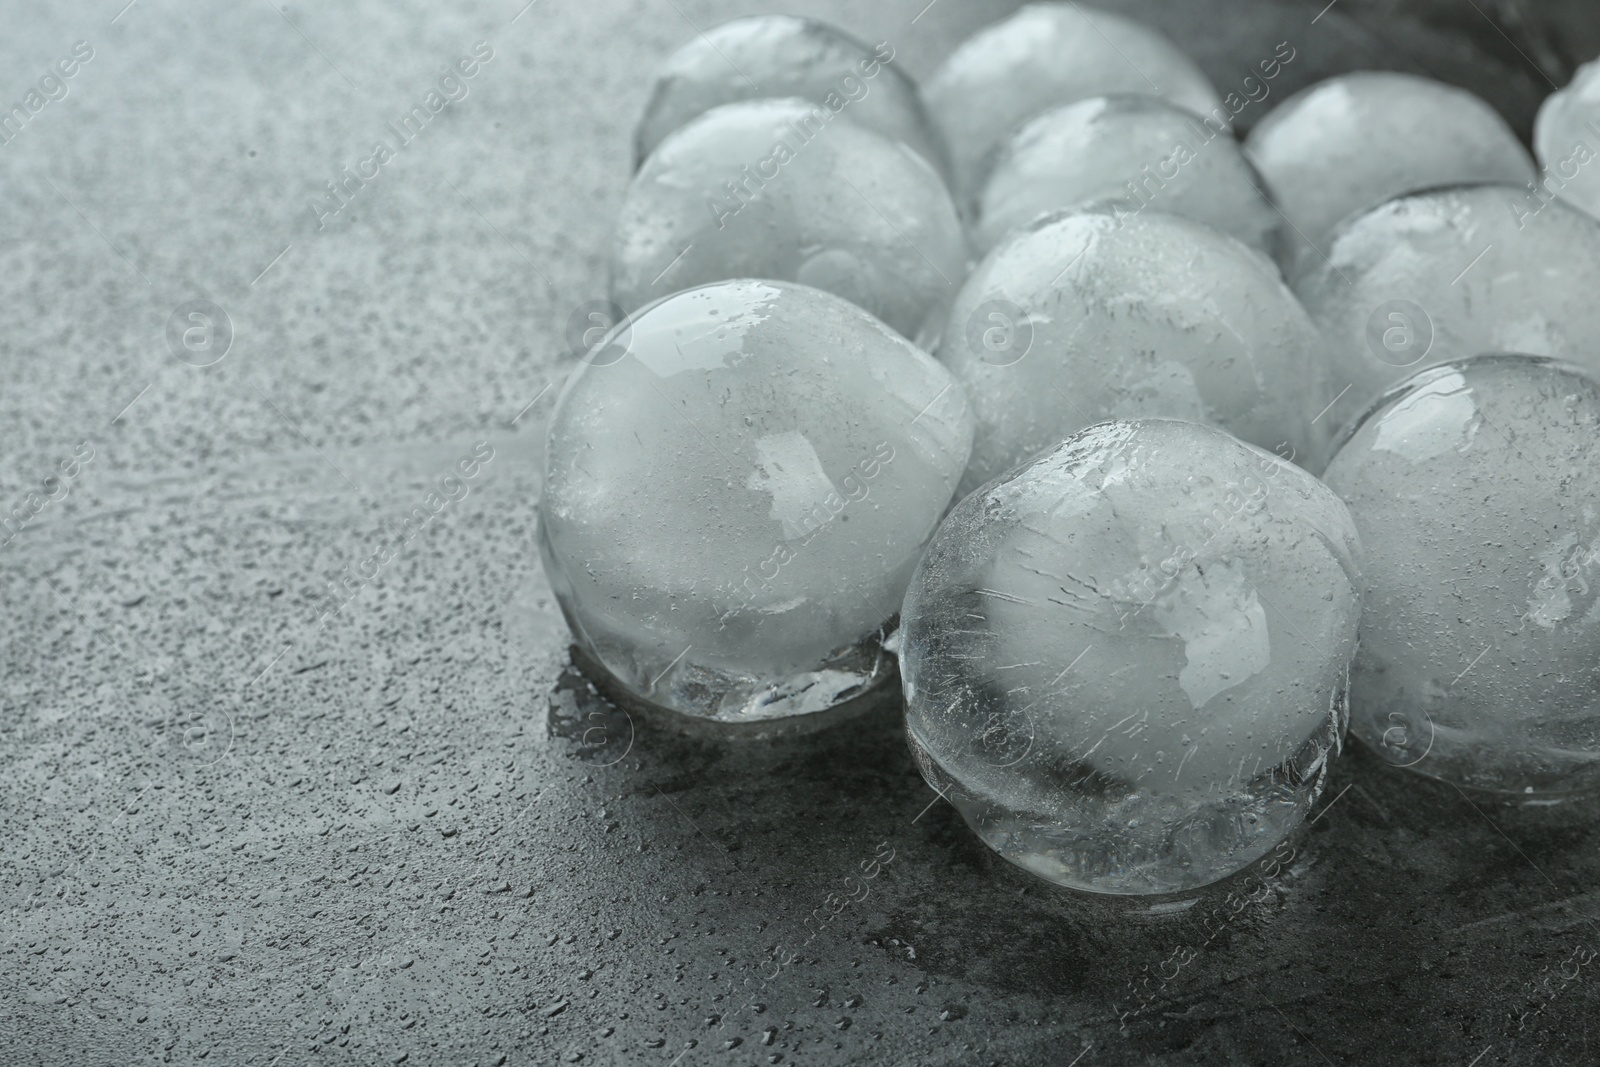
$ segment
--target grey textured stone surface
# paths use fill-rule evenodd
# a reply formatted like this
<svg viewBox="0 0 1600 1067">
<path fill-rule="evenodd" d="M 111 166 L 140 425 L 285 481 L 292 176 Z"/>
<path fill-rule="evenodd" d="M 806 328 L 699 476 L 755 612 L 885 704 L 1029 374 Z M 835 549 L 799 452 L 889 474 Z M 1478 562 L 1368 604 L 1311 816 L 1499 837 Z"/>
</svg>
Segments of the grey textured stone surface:
<svg viewBox="0 0 1600 1067">
<path fill-rule="evenodd" d="M 17 101 L 82 39 L 95 54 L 0 152 L 0 510 L 33 515 L 1 550 L 0 843 L 0 1063 L 591 1063 L 1250 1063 L 1595 1063 L 1595 968 L 1575 965 L 1600 944 L 1596 804 L 1520 811 L 1392 773 L 1357 753 L 1339 762 L 1325 811 L 1294 842 L 1295 860 L 1236 915 L 1226 885 L 1182 914 L 1142 915 L 1052 890 L 993 859 L 915 776 L 891 700 L 827 731 L 778 742 L 682 736 L 608 706 L 573 672 L 533 547 L 541 430 L 570 355 L 561 337 L 572 309 L 603 294 L 603 255 L 629 169 L 630 134 L 654 64 L 694 30 L 759 5 L 703 0 L 380 5 L 101 2 L 5 6 L 0 101 Z M 1111 5 L 1156 19 L 1225 85 L 1286 37 L 1304 47 L 1275 92 L 1359 65 L 1429 70 L 1480 89 L 1525 133 L 1545 84 L 1523 52 L 1561 81 L 1600 41 L 1586 5 L 1476 5 L 1500 18 L 1514 46 L 1470 4 L 1338 4 L 1312 25 L 1320 5 L 1150 3 Z M 1010 7 L 953 0 L 854 6 L 833 0 L 798 5 L 896 51 L 921 76 L 964 34 Z M 468 87 L 320 228 L 311 202 L 355 166 L 477 41 L 495 49 Z M 205 368 L 179 362 L 164 337 L 174 308 L 199 298 L 223 307 L 235 333 L 227 356 Z M 413 537 L 400 525 L 480 441 L 495 453 Z M 327 581 L 359 572 L 351 601 L 322 626 Z M 94 456 L 68 482 L 45 482 L 87 444 Z M 1149 1007 L 1118 1028 L 1143 975 Z"/>
</svg>

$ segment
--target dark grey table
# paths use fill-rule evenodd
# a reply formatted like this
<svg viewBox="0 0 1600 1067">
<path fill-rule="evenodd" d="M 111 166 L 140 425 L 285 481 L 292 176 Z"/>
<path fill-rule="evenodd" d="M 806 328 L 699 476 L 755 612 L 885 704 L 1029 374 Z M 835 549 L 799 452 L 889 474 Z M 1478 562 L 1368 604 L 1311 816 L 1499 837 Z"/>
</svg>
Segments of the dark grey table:
<svg viewBox="0 0 1600 1067">
<path fill-rule="evenodd" d="M 0 486 L 3 683 L 0 698 L 0 1064 L 635 1063 L 1299 1063 L 1600 1063 L 1595 1007 L 1600 812 L 1595 804 L 1521 810 L 1409 778 L 1350 753 L 1284 871 L 1263 889 L 1223 886 L 1187 911 L 1163 915 L 1059 892 L 993 859 L 913 773 L 891 700 L 834 730 L 768 743 L 683 735 L 605 704 L 575 671 L 533 548 L 542 430 L 570 356 L 562 339 L 572 309 L 603 294 L 605 245 L 629 173 L 629 134 L 655 64 L 700 27 L 762 7 L 719 0 L 506 0 L 458 4 L 102 1 L 8 5 L 0 40 L 0 103 L 23 106 L 0 146 Z M 1600 47 L 1591 1 L 1295 4 L 1113 3 L 1160 23 L 1227 88 L 1285 39 L 1298 50 L 1276 93 L 1358 65 L 1424 70 L 1478 88 L 1526 132 L 1539 98 Z M 835 0 L 794 5 L 893 46 L 911 72 L 925 75 L 958 39 L 1012 5 L 898 0 L 864 9 Z M 475 45 L 489 57 L 406 144 L 392 131 Z M 476 448 L 494 453 L 471 479 L 442 480 Z"/>
</svg>

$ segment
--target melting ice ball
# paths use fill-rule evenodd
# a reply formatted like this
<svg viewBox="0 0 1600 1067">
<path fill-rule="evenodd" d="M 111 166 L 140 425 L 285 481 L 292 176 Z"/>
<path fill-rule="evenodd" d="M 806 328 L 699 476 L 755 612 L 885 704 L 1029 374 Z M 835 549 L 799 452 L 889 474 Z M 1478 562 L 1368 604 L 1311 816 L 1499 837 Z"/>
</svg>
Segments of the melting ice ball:
<svg viewBox="0 0 1600 1067">
<path fill-rule="evenodd" d="M 1096 424 L 960 502 L 940 527 L 906 594 L 900 657 L 910 744 L 925 779 L 953 803 L 976 833 L 1001 856 L 1058 884 L 1107 894 L 1155 894 L 1190 890 L 1243 869 L 1289 835 L 1318 796 L 1347 724 L 1345 688 L 1360 615 L 1358 537 L 1345 506 L 1324 485 L 1300 469 L 1217 429 L 1180 421 L 1153 419 Z"/>
<path fill-rule="evenodd" d="M 979 196 L 975 216 L 975 243 L 985 252 L 1013 230 L 1051 210 L 1111 199 L 1130 214 L 1148 209 L 1176 214 L 1208 223 L 1271 255 L 1277 251 L 1280 216 L 1262 194 L 1260 183 L 1229 130 L 1208 125 L 1192 113 L 1152 97 L 1128 94 L 1090 98 L 1045 112 L 1024 124 L 1000 150 Z"/>
<path fill-rule="evenodd" d="M 1352 731 L 1388 761 L 1463 786 L 1524 794 L 1555 794 L 1600 786 L 1600 380 L 1572 364 L 1525 356 L 1493 355 L 1428 368 L 1388 393 L 1368 412 L 1329 465 L 1325 478 L 1349 506 L 1366 550 L 1364 613 L 1351 687 Z"/>
<path fill-rule="evenodd" d="M 858 308 L 827 293 L 787 283 L 736 280 L 679 293 L 648 308 L 588 352 L 560 395 L 549 429 L 539 540 L 547 573 L 581 653 L 636 698 L 694 716 L 744 722 L 819 711 L 855 696 L 887 673 L 879 640 L 896 613 L 912 569 L 950 500 L 969 453 L 973 422 L 963 392 L 940 364 Z"/>
<path fill-rule="evenodd" d="M 1304 89 L 1267 114 L 1246 138 L 1245 150 L 1266 181 L 1276 203 L 1291 223 L 1285 234 L 1285 259 L 1312 251 L 1306 241 L 1318 244 L 1341 219 L 1407 193 L 1444 185 L 1483 182 L 1525 183 L 1534 179 L 1534 164 L 1506 121 L 1489 104 L 1468 91 L 1417 75 L 1364 71 L 1337 76 Z"/>
<path fill-rule="evenodd" d="M 1131 214 L 1114 205 L 1043 218 L 993 251 L 968 278 L 952 306 L 937 354 L 966 387 L 978 424 L 972 460 L 961 487 L 964 494 L 1089 424 L 1115 417 L 1166 416 L 1210 423 L 1316 471 L 1327 458 L 1332 426 L 1318 415 L 1330 400 L 1321 337 L 1271 261 L 1236 240 L 1197 222 L 1153 211 Z"/>
<path fill-rule="evenodd" d="M 647 160 L 629 187 L 616 232 L 611 261 L 611 298 L 627 312 L 684 287 L 730 278 L 761 277 L 795 281 L 837 294 L 870 311 L 909 338 L 952 293 L 964 275 L 968 250 L 961 223 L 940 176 L 916 153 L 820 106 L 796 99 L 747 101 L 714 108 L 669 136 Z"/>
<path fill-rule="evenodd" d="M 1497 184 L 1432 191 L 1400 198 L 1345 221 L 1331 237 L 1326 256 L 1303 256 L 1290 284 L 1328 339 L 1333 389 L 1343 394 L 1327 418 L 1343 428 L 1387 388 L 1425 366 L 1487 352 L 1510 351 L 1557 357 L 1600 369 L 1600 304 L 1593 281 L 1600 276 L 1600 222 L 1557 200 L 1543 205 L 1524 188 Z"/>
<path fill-rule="evenodd" d="M 893 63 L 894 48 L 886 42 L 872 48 L 832 25 L 810 19 L 779 15 L 739 18 L 705 31 L 673 54 L 661 68 L 635 134 L 635 164 L 639 166 L 666 136 L 715 106 L 753 98 L 799 97 L 849 117 L 858 124 L 911 147 L 936 168 L 945 167 L 944 151 L 927 117 L 915 84 Z"/>
<path fill-rule="evenodd" d="M 1074 2 L 1027 4 L 1010 18 L 983 29 L 960 45 L 923 89 L 930 114 L 942 131 L 951 160 L 956 193 L 963 199 L 973 196 L 982 181 L 990 153 L 1022 123 L 1052 107 L 1089 97 L 1117 93 L 1137 93 L 1158 96 L 1229 128 L 1229 115 L 1215 89 L 1196 65 L 1165 36 L 1137 21 Z"/>
<path fill-rule="evenodd" d="M 1546 98 L 1537 115 L 1534 132 L 1534 145 L 1543 170 L 1534 196 L 1541 202 L 1556 196 L 1600 218 L 1600 58 L 1580 67 L 1568 86 Z"/>
</svg>

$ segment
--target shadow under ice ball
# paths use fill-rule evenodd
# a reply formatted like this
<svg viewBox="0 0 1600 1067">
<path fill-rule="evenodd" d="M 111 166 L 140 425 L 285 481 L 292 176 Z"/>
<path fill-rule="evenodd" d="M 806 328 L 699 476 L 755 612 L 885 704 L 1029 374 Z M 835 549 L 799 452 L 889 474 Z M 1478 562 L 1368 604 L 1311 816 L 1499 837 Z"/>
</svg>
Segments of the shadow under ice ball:
<svg viewBox="0 0 1600 1067">
<path fill-rule="evenodd" d="M 1096 424 L 960 502 L 940 527 L 906 594 L 900 656 L 911 748 L 926 779 L 952 802 L 982 839 L 1005 858 L 1058 884 L 1111 894 L 1158 894 L 1192 889 L 1239 871 L 1288 836 L 1318 796 L 1346 725 L 1345 687 L 1359 620 L 1359 544 L 1349 513 L 1333 493 L 1303 470 L 1213 428 L 1175 420 L 1153 419 Z"/>
<path fill-rule="evenodd" d="M 969 456 L 973 423 L 963 393 L 941 365 L 858 308 L 824 292 L 784 283 L 738 280 L 682 292 L 650 307 L 603 341 L 567 381 L 549 427 L 539 537 L 547 573 L 581 652 L 636 698 L 691 715 L 727 721 L 767 719 L 823 710 L 856 695 L 888 673 L 879 639 L 897 611 L 910 573 L 946 507 Z"/>
<path fill-rule="evenodd" d="M 831 292 L 867 309 L 907 337 L 912 336 L 964 275 L 968 248 L 958 215 L 939 174 L 916 153 L 818 105 L 795 99 L 747 101 L 715 108 L 669 136 L 647 160 L 629 188 L 616 231 L 611 264 L 612 299 L 628 312 L 677 289 L 729 278 L 758 277 L 795 281 Z"/>
<path fill-rule="evenodd" d="M 1389 393 L 1372 407 L 1330 464 L 1325 478 L 1350 508 L 1367 553 L 1362 640 L 1351 677 L 1352 731 L 1389 761 L 1461 785 L 1517 793 L 1556 793 L 1600 787 L 1600 380 L 1574 366 L 1531 356 L 1486 356 L 1427 369 Z"/>
</svg>

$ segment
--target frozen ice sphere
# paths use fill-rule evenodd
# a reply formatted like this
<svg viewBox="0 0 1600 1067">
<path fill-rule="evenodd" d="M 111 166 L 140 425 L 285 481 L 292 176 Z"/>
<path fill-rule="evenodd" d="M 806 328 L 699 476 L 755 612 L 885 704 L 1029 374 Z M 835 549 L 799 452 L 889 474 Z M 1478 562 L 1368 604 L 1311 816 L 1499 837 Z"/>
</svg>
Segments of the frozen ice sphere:
<svg viewBox="0 0 1600 1067">
<path fill-rule="evenodd" d="M 979 197 L 975 217 L 975 242 L 981 252 L 991 249 L 1007 234 L 1047 212 L 1105 200 L 1118 200 L 1125 211 L 1155 210 L 1180 215 L 1210 224 L 1269 254 L 1276 254 L 1280 215 L 1264 197 L 1255 174 L 1231 135 L 1218 132 L 1189 112 L 1152 97 L 1127 94 L 1086 99 L 1048 111 L 1025 123 L 1000 150 Z"/>
<path fill-rule="evenodd" d="M 1326 256 L 1304 255 L 1290 278 L 1292 287 L 1327 338 L 1333 390 L 1343 394 L 1327 418 L 1341 429 L 1391 385 L 1426 366 L 1488 352 L 1511 351 L 1562 358 L 1600 369 L 1600 300 L 1596 300 L 1596 279 L 1600 279 L 1600 222 L 1558 201 L 1530 206 L 1521 187 L 1495 184 L 1430 191 L 1397 199 L 1341 223 L 1328 242 Z"/>
<path fill-rule="evenodd" d="M 1600 217 L 1600 58 L 1580 67 L 1568 86 L 1546 98 L 1537 115 L 1534 131 L 1534 146 L 1543 171 L 1531 196 L 1541 202 L 1555 195 L 1596 217 Z"/>
<path fill-rule="evenodd" d="M 1363 631 L 1351 678 L 1352 731 L 1388 761 L 1463 786 L 1526 794 L 1555 794 L 1600 786 L 1600 381 L 1575 365 L 1527 356 L 1490 355 L 1428 368 L 1389 392 L 1367 412 L 1325 472 L 1327 482 L 1348 504 L 1366 550 Z"/>
<path fill-rule="evenodd" d="M 961 487 L 964 494 L 1089 424 L 1116 417 L 1166 416 L 1210 423 L 1316 471 L 1327 458 L 1332 427 L 1317 415 L 1330 401 L 1321 337 L 1271 261 L 1225 234 L 1193 221 L 1152 211 L 1131 214 L 1114 205 L 1046 217 L 1013 236 L 983 260 L 961 288 L 946 322 L 936 354 L 966 387 L 978 424 L 972 460 Z"/>
<path fill-rule="evenodd" d="M 715 106 L 756 98 L 799 97 L 851 118 L 856 123 L 909 146 L 936 168 L 946 167 L 943 149 L 928 119 L 916 86 L 892 61 L 895 50 L 886 42 L 872 48 L 828 23 L 793 16 L 767 15 L 736 19 L 705 31 L 669 57 L 658 75 L 635 135 L 635 166 L 639 166 L 667 135 Z"/>
<path fill-rule="evenodd" d="M 1245 148 L 1290 224 L 1285 233 L 1285 253 L 1305 254 L 1307 241 L 1322 245 L 1324 237 L 1341 219 L 1404 194 L 1438 186 L 1483 182 L 1525 183 L 1534 179 L 1534 162 L 1503 118 L 1487 103 L 1470 92 L 1431 79 L 1403 73 L 1361 71 L 1331 78 L 1299 92 L 1268 113 L 1246 138 Z"/>
<path fill-rule="evenodd" d="M 1153 894 L 1186 891 L 1239 871 L 1288 836 L 1318 796 L 1347 724 L 1345 690 L 1360 617 L 1358 539 L 1345 505 L 1311 474 L 1213 428 L 1172 419 L 1099 423 L 961 501 L 940 527 L 906 592 L 900 657 L 910 744 L 924 776 L 999 855 L 1058 884 L 1102 893 Z"/>
<path fill-rule="evenodd" d="M 896 613 L 909 575 L 952 495 L 970 450 L 973 422 L 963 392 L 940 364 L 858 308 L 825 292 L 782 282 L 736 280 L 681 292 L 647 308 L 589 351 L 562 391 L 549 429 L 539 537 L 545 568 L 579 648 L 634 697 L 690 715 L 737 723 L 823 710 L 859 693 L 888 674 L 879 641 Z"/>
<path fill-rule="evenodd" d="M 922 90 L 932 119 L 941 130 L 950 157 L 956 195 L 964 201 L 978 191 L 991 152 L 1025 121 L 1053 107 L 1089 97 L 1118 93 L 1138 93 L 1156 96 L 1201 115 L 1212 116 L 1219 128 L 1231 128 L 1220 98 L 1203 73 L 1165 36 L 1138 21 L 1073 2 L 1028 4 L 1007 19 L 983 29 L 960 45 Z"/>
<path fill-rule="evenodd" d="M 717 280 L 752 277 L 795 281 L 837 294 L 867 309 L 907 337 L 913 336 L 939 301 L 963 279 L 968 252 L 961 223 L 940 176 L 916 153 L 821 107 L 796 99 L 745 101 L 714 108 L 669 136 L 647 160 L 629 187 L 615 236 L 611 266 L 612 299 L 627 312 L 674 291 Z"/>
</svg>

